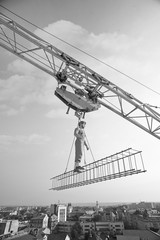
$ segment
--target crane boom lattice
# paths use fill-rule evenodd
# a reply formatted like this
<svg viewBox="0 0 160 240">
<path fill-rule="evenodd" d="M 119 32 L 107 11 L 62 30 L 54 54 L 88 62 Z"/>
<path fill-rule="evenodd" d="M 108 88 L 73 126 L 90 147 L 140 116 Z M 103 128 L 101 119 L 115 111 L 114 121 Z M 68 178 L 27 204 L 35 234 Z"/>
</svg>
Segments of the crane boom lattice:
<svg viewBox="0 0 160 240">
<path fill-rule="evenodd" d="M 67 79 L 65 84 L 70 86 L 74 89 L 80 89 L 85 91 L 87 86 L 91 86 L 98 94 L 98 103 L 108 109 L 114 112 L 123 118 L 129 121 L 160 140 L 160 114 L 152 109 L 149 105 L 142 102 L 113 83 L 86 66 L 75 59 L 66 54 L 54 46 L 33 33 L 22 26 L 8 17 L 1 13 L 0 14 L 0 46 L 10 52 L 14 54 L 18 57 L 30 63 L 45 72 L 49 74 L 57 79 L 57 73 L 58 73 L 64 70 L 66 74 Z"/>
<path fill-rule="evenodd" d="M 100 182 L 113 179 L 124 177 L 135 174 L 146 172 L 143 162 L 141 151 L 134 150 L 130 148 L 110 156 L 104 158 L 84 166 L 84 170 L 80 173 L 76 173 L 73 171 L 69 171 L 55 177 L 51 178 L 52 183 L 52 187 L 51 190 L 58 190 L 56 191 L 72 188 L 78 187 L 86 185 Z"/>
</svg>

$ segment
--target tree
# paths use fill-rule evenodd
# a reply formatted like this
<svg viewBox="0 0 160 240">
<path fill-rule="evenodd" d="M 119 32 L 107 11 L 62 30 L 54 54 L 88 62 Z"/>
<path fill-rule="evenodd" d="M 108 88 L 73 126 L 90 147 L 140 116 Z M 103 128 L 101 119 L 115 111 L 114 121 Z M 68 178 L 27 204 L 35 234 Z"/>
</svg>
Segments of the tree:
<svg viewBox="0 0 160 240">
<path fill-rule="evenodd" d="M 148 213 L 146 209 L 145 209 L 143 213 L 143 218 L 146 219 L 148 218 Z"/>
<path fill-rule="evenodd" d="M 72 226 L 71 231 L 71 239 L 72 239 L 75 240 L 73 239 L 77 240 L 82 233 L 82 228 L 79 222 L 77 222 Z"/>
</svg>

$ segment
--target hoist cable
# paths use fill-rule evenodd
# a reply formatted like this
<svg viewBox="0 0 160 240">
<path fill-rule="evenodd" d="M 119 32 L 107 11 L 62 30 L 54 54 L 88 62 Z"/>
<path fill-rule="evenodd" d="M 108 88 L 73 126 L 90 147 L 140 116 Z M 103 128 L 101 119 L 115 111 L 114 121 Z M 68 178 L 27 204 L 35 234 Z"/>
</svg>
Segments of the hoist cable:
<svg viewBox="0 0 160 240">
<path fill-rule="evenodd" d="M 75 137 L 74 137 L 70 151 L 69 156 L 68 158 L 66 167 L 65 172 L 67 171 L 69 162 L 71 155 L 73 147 L 75 141 Z"/>
<path fill-rule="evenodd" d="M 90 152 L 91 152 L 91 156 L 92 156 L 94 163 L 95 161 L 95 159 L 91 148 L 88 140 L 87 135 L 86 137 L 87 142 Z"/>
<path fill-rule="evenodd" d="M 83 144 L 83 148 L 84 158 L 84 165 L 88 164 L 86 163 L 86 159 L 85 148 Z"/>
</svg>

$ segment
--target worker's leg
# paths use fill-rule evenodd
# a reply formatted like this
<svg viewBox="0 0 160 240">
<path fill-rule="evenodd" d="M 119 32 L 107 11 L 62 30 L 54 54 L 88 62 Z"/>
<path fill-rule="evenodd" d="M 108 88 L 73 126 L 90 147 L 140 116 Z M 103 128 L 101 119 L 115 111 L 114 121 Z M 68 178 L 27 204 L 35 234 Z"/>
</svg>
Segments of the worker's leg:
<svg viewBox="0 0 160 240">
<path fill-rule="evenodd" d="M 75 141 L 75 162 L 81 162 L 82 158 L 83 150 L 83 145 L 82 147 L 83 143 L 83 142 L 78 139 Z"/>
<path fill-rule="evenodd" d="M 83 143 L 83 142 L 78 139 L 76 139 L 75 144 L 75 168 L 79 167 L 79 165 L 82 159 L 83 151 L 83 145 L 82 147 Z"/>
</svg>

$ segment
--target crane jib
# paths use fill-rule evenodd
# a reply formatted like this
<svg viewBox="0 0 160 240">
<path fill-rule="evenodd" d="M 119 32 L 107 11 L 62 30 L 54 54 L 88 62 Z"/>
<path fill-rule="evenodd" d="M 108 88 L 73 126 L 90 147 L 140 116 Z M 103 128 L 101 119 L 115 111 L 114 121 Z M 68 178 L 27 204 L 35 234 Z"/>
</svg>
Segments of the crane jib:
<svg viewBox="0 0 160 240">
<path fill-rule="evenodd" d="M 66 104 L 70 105 L 72 109 L 80 109 L 85 112 L 89 112 L 98 109 L 100 105 L 105 107 L 132 123 L 153 136 L 160 139 L 160 113 L 156 112 L 150 105 L 142 102 L 129 93 L 117 86 L 109 80 L 65 53 L 27 29 L 8 17 L 1 13 L 0 14 L 0 32 L 1 36 L 0 41 L 0 46 L 33 65 L 45 72 L 51 75 L 58 81 L 56 75 L 65 70 L 67 80 L 66 80 L 65 84 L 70 86 L 75 90 L 80 87 L 87 95 L 87 98 L 81 96 L 70 94 L 69 100 L 56 92 L 57 96 Z M 76 102 L 78 98 L 81 103 Z M 92 91 L 87 90 L 88 86 Z M 74 99 L 72 103 L 72 98 Z"/>
</svg>

